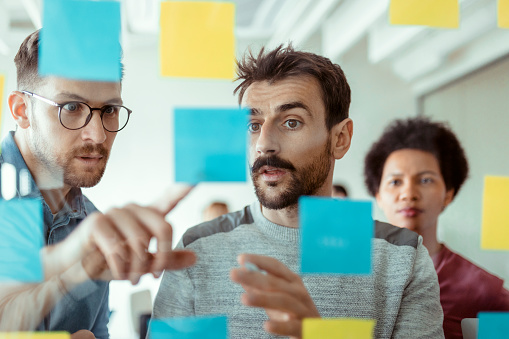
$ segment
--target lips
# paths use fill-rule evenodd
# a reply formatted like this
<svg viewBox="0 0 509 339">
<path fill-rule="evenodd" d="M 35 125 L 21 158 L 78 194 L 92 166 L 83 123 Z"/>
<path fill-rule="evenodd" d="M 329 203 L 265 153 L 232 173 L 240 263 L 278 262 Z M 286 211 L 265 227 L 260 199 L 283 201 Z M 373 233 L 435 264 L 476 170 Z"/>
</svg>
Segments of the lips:
<svg viewBox="0 0 509 339">
<path fill-rule="evenodd" d="M 423 211 L 423 210 L 417 208 L 413 208 L 413 207 L 411 208 L 405 208 L 398 211 L 398 213 L 399 213 L 406 217 L 410 218 L 414 218 L 420 215 Z"/>
<path fill-rule="evenodd" d="M 260 174 L 261 174 L 262 178 L 266 181 L 272 182 L 280 180 L 287 172 L 287 171 L 280 168 L 269 166 L 262 166 L 258 172 Z"/>
<path fill-rule="evenodd" d="M 103 158 L 103 156 L 99 154 L 84 154 L 76 157 L 79 161 L 87 165 L 97 165 Z"/>
<path fill-rule="evenodd" d="M 91 154 L 87 154 L 89 155 L 81 155 L 77 156 L 80 158 L 89 159 L 99 159 L 103 158 L 103 156 L 98 154 L 97 155 Z"/>
</svg>

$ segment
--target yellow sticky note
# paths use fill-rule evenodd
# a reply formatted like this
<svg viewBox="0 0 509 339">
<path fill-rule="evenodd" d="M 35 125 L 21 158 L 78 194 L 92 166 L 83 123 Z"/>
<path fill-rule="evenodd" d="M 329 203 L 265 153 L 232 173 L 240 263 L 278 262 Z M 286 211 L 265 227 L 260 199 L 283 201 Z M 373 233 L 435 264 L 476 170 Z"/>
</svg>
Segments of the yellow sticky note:
<svg viewBox="0 0 509 339">
<path fill-rule="evenodd" d="M 484 183 L 483 212 L 482 218 L 481 245 L 481 249 L 502 250 L 509 250 L 509 200 L 506 193 L 509 192 L 509 177 L 486 176 Z"/>
<path fill-rule="evenodd" d="M 503 28 L 509 28 L 509 0 L 498 0 L 498 27 Z"/>
<path fill-rule="evenodd" d="M 389 10 L 390 24 L 401 25 L 421 25 L 434 27 L 453 28 L 459 28 L 459 7 L 458 0 L 391 0 Z"/>
<path fill-rule="evenodd" d="M 233 79 L 235 72 L 235 41 L 234 36 L 235 4 L 226 2 L 180 2 L 170 1 L 161 3 L 160 29 L 160 53 L 161 71 L 163 76 L 178 77 Z"/>
<path fill-rule="evenodd" d="M 334 319 L 306 318 L 303 322 L 302 335 L 303 339 L 373 339 L 373 332 L 376 320 L 366 319 L 340 318 Z"/>
<path fill-rule="evenodd" d="M 66 332 L 0 332 L 0 339 L 70 339 L 70 334 Z"/>
</svg>

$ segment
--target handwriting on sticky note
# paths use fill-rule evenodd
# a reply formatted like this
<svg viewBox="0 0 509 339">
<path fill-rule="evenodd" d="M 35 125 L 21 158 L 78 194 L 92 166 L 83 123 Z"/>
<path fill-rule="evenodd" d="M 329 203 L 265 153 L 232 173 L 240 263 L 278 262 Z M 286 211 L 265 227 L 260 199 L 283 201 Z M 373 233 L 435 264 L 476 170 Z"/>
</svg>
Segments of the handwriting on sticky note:
<svg viewBox="0 0 509 339">
<path fill-rule="evenodd" d="M 486 176 L 484 182 L 483 205 L 481 239 L 481 249 L 504 250 L 509 250 L 509 203 L 507 199 L 507 192 L 509 192 L 509 177 Z"/>
<path fill-rule="evenodd" d="M 367 201 L 340 200 L 336 199 L 319 197 L 302 197 L 299 201 L 299 221 L 301 229 L 301 273 L 306 274 L 371 274 L 371 266 L 372 239 L 374 230 L 374 225 L 372 217 L 372 203 Z M 337 260 L 330 260 L 330 258 L 337 258 Z"/>
<path fill-rule="evenodd" d="M 453 28 L 459 27 L 459 7 L 458 0 L 391 0 L 389 10 L 390 23 L 396 25 L 421 25 L 434 27 Z"/>
<path fill-rule="evenodd" d="M 235 71 L 235 53 L 234 24 L 235 4 L 226 2 L 212 2 L 168 1 L 161 3 L 160 32 L 160 51 L 161 71 L 163 76 L 178 77 L 233 79 Z"/>
<path fill-rule="evenodd" d="M 366 319 L 340 318 L 334 319 L 306 318 L 303 322 L 302 335 L 303 339 L 373 339 L 373 332 L 376 320 Z"/>
</svg>

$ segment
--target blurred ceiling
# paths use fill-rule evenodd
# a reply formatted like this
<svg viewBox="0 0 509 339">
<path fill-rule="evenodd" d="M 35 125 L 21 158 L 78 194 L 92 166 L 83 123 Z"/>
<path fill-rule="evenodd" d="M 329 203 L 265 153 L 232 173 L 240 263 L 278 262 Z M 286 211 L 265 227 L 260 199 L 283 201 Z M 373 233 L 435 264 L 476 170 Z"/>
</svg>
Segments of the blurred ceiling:
<svg viewBox="0 0 509 339">
<path fill-rule="evenodd" d="M 271 46 L 291 40 L 296 46 L 308 46 L 310 39 L 319 41 L 320 53 L 338 62 L 360 39 L 368 39 L 367 58 L 370 63 L 390 67 L 395 74 L 410 85 L 416 95 L 421 95 L 509 54 L 509 30 L 497 28 L 497 0 L 460 0 L 460 29 L 441 29 L 418 26 L 392 26 L 388 24 L 388 12 L 389 0 L 234 0 L 237 9 L 236 20 L 236 33 L 238 44 L 244 46 L 253 41 Z M 41 14 L 42 0 L 0 0 L 0 54 L 9 54 L 18 49 L 20 39 L 41 26 Z M 157 43 L 159 8 L 161 0 L 120 0 L 123 4 L 123 43 L 135 48 L 141 44 Z"/>
</svg>

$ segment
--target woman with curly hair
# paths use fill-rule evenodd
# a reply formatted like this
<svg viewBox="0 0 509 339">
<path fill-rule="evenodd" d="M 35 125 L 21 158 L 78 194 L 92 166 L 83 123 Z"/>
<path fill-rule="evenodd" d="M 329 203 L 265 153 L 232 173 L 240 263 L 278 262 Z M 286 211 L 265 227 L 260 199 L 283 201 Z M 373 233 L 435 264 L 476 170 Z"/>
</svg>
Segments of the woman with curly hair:
<svg viewBox="0 0 509 339">
<path fill-rule="evenodd" d="M 365 159 L 364 177 L 367 188 L 383 211 L 391 224 L 410 229 L 423 237 L 423 243 L 428 250 L 437 272 L 440 288 L 440 299 L 444 313 L 444 327 L 445 339 L 462 338 L 461 323 L 462 318 L 476 318 L 479 311 L 509 311 L 509 292 L 503 288 L 503 280 L 485 271 L 449 249 L 437 240 L 438 217 L 454 199 L 468 175 L 468 164 L 464 151 L 454 133 L 443 123 L 433 122 L 426 118 L 412 118 L 405 120 L 396 120 L 386 128 L 382 136 L 372 146 Z"/>
</svg>

